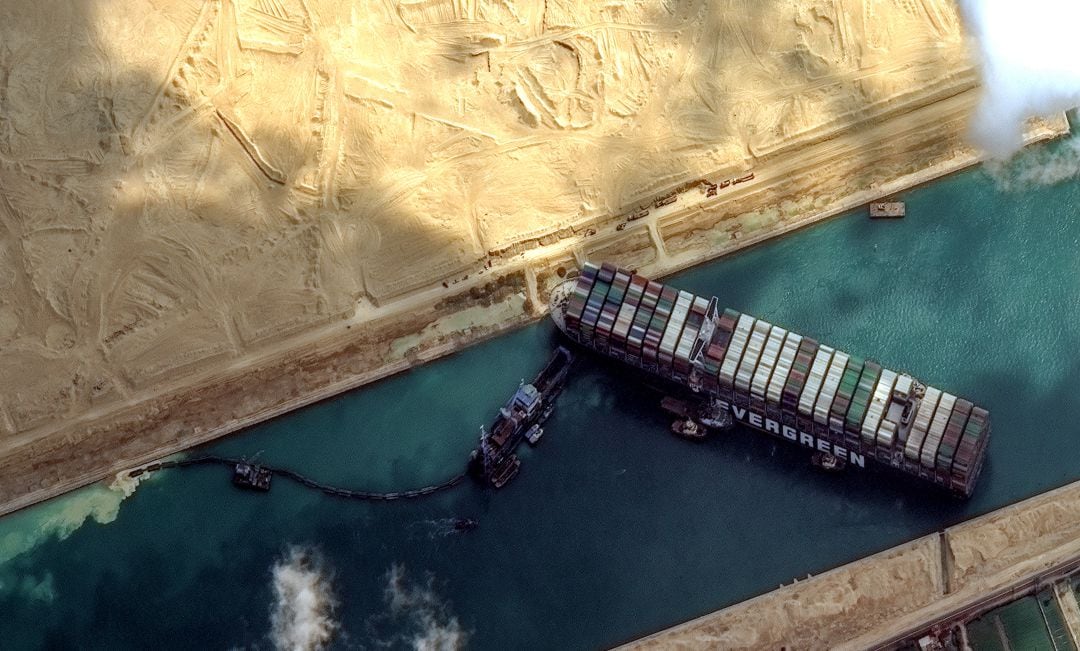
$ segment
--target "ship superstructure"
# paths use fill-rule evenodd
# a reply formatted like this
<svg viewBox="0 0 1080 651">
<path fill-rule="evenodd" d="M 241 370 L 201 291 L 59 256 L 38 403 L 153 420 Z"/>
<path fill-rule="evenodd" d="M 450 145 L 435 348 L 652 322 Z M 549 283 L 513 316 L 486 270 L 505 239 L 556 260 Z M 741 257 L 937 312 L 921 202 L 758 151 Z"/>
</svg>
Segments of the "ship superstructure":
<svg viewBox="0 0 1080 651">
<path fill-rule="evenodd" d="M 469 471 L 473 476 L 500 489 L 518 473 L 521 463 L 515 451 L 524 439 L 534 446 L 539 440 L 543 432 L 541 426 L 553 411 L 556 397 L 561 393 L 574 357 L 569 349 L 560 346 L 555 351 L 545 367 L 531 383 L 522 382 L 513 395 L 499 411 L 490 429 L 481 427 L 479 445 L 470 456 Z"/>
<path fill-rule="evenodd" d="M 967 400 L 920 382 L 912 377 L 737 311 L 719 308 L 717 299 L 697 296 L 606 263 L 599 266 L 585 263 L 578 278 L 559 285 L 552 294 L 551 315 L 561 330 L 579 344 L 692 389 L 743 424 L 833 456 L 851 466 L 863 467 L 867 458 L 969 497 L 983 465 L 990 432 L 989 412 Z"/>
</svg>

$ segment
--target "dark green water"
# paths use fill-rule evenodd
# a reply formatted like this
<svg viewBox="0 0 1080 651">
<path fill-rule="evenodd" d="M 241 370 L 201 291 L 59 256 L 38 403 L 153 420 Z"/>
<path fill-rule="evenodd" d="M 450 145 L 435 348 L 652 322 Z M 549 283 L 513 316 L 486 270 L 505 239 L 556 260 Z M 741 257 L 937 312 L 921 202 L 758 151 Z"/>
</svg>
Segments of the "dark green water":
<svg viewBox="0 0 1080 651">
<path fill-rule="evenodd" d="M 872 223 L 860 214 L 839 218 L 680 275 L 675 284 L 850 351 L 859 352 L 989 407 L 995 423 L 988 464 L 974 498 L 964 504 L 880 470 L 825 476 L 806 466 L 807 451 L 753 432 L 738 432 L 696 445 L 672 437 L 654 396 L 613 365 L 588 359 L 578 367 L 538 449 L 526 452 L 520 477 L 498 494 L 468 486 L 412 503 L 357 503 L 337 500 L 279 481 L 268 496 L 235 491 L 221 467 L 160 472 L 116 508 L 115 494 L 99 486 L 0 520 L 0 648 L 271 648 L 272 568 L 294 544 L 319 549 L 337 597 L 338 648 L 409 647 L 425 634 L 461 629 L 477 649 L 589 649 L 628 640 L 1068 482 L 1080 478 L 1080 394 L 1076 390 L 1080 330 L 1080 182 L 1002 193 L 983 171 L 971 171 L 910 193 L 905 221 Z M 347 486 L 389 490 L 431 483 L 459 471 L 478 431 L 517 384 L 540 368 L 556 335 L 546 322 L 257 427 L 206 449 L 225 455 L 251 455 Z M 449 533 L 449 517 L 474 516 L 481 526 L 468 534 Z M 92 505 L 98 514 L 77 526 Z"/>
<path fill-rule="evenodd" d="M 1025 597 L 1014 602 L 990 611 L 967 625 L 969 642 L 974 651 L 1005 651 L 1009 649 L 1021 649 L 1027 651 L 1076 651 L 1062 613 L 1051 588 L 1046 588 L 1034 596 Z M 1002 644 L 1002 634 L 1008 642 L 1008 647 Z"/>
</svg>

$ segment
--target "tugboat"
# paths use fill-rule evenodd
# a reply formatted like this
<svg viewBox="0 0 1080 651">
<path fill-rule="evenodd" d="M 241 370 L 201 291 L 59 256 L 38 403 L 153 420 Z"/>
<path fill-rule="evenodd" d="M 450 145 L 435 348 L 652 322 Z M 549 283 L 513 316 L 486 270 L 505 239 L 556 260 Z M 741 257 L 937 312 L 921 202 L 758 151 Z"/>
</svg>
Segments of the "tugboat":
<svg viewBox="0 0 1080 651">
<path fill-rule="evenodd" d="M 819 451 L 814 453 L 811 458 L 812 465 L 827 472 L 838 472 L 846 468 L 846 461 L 838 457 L 831 454 Z"/>
<path fill-rule="evenodd" d="M 552 414 L 555 399 L 562 390 L 574 356 L 567 348 L 559 346 L 544 368 L 530 384 L 522 382 L 512 397 L 499 411 L 489 431 L 481 426 L 479 447 L 472 451 L 469 463 L 469 472 L 477 480 L 499 489 L 515 477 L 520 468 L 520 461 L 515 452 L 523 439 L 535 446 L 544 432 L 540 425 Z"/>
<path fill-rule="evenodd" d="M 691 419 L 681 419 L 673 422 L 671 428 L 674 433 L 688 439 L 700 441 L 705 439 L 707 434 L 707 429 L 702 425 Z"/>
<path fill-rule="evenodd" d="M 666 395 L 661 402 L 662 409 L 679 418 L 672 423 L 671 428 L 674 433 L 692 440 L 702 440 L 706 438 L 710 430 L 727 430 L 733 423 L 729 412 L 712 401 L 703 401 L 694 406 L 683 400 Z"/>
<path fill-rule="evenodd" d="M 697 411 L 696 420 L 701 424 L 709 428 L 717 430 L 728 430 L 733 424 L 733 420 L 729 410 L 715 401 L 708 400 L 701 403 Z"/>
</svg>

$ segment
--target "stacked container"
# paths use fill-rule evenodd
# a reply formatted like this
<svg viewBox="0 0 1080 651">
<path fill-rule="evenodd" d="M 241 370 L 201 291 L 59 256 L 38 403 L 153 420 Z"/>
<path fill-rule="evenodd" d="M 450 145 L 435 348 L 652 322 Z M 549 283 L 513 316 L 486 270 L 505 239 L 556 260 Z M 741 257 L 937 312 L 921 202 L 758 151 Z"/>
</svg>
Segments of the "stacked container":
<svg viewBox="0 0 1080 651">
<path fill-rule="evenodd" d="M 990 429 L 988 411 L 897 372 L 731 309 L 718 314 L 716 298 L 707 299 L 649 280 L 614 266 L 585 264 L 570 293 L 561 319 L 567 335 L 584 345 L 727 403 L 738 420 L 769 433 L 861 460 L 869 458 L 969 496 L 983 465 Z"/>
</svg>

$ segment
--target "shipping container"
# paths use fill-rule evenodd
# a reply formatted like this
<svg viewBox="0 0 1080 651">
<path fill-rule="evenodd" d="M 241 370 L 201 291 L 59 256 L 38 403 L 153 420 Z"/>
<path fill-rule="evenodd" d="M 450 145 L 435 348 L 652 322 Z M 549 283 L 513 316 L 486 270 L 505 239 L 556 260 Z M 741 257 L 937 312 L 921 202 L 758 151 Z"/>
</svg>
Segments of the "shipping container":
<svg viewBox="0 0 1080 651">
<path fill-rule="evenodd" d="M 943 437 L 945 428 L 952 413 L 955 402 L 957 396 L 947 393 L 943 393 L 933 419 L 921 452 L 921 463 L 924 468 L 934 469 L 938 448 Z"/>
<path fill-rule="evenodd" d="M 897 377 L 896 373 L 888 369 L 883 369 L 879 380 L 871 396 L 861 430 L 863 445 L 869 448 L 875 445 L 877 432 L 883 414 L 891 397 L 892 389 Z"/>
<path fill-rule="evenodd" d="M 676 346 L 674 366 L 674 374 L 679 377 L 686 377 L 690 372 L 691 359 L 695 346 L 698 342 L 707 311 L 709 302 L 701 297 L 694 297 L 683 333 Z"/>
<path fill-rule="evenodd" d="M 815 340 L 804 336 L 796 355 L 781 397 L 781 405 L 785 423 L 794 425 L 800 399 L 812 363 L 818 351 L 819 343 Z"/>
<path fill-rule="evenodd" d="M 865 362 L 864 369 L 851 401 L 851 405 L 845 417 L 845 441 L 855 449 L 859 449 L 861 445 L 860 433 L 872 393 L 880 378 L 882 368 L 874 362 L 869 360 Z"/>
<path fill-rule="evenodd" d="M 789 373 L 803 338 L 795 333 L 789 333 L 781 350 L 775 370 L 770 380 L 767 395 L 767 400 L 778 407 L 780 406 L 782 392 L 787 382 Z"/>
<path fill-rule="evenodd" d="M 624 301 L 625 296 L 631 277 L 627 271 L 617 270 L 613 282 L 601 310 L 596 329 L 597 342 L 602 352 L 606 351 L 617 314 Z"/>
<path fill-rule="evenodd" d="M 631 358 L 632 363 L 639 363 L 642 353 L 642 347 L 645 334 L 660 296 L 663 286 L 653 281 L 648 281 L 641 302 L 633 321 L 629 334 L 627 348 L 627 353 Z"/>
<path fill-rule="evenodd" d="M 655 370 L 658 361 L 657 357 L 662 334 L 666 327 L 675 303 L 678 297 L 678 290 L 671 287 L 664 287 L 645 336 L 642 360 L 643 366 L 648 369 Z"/>
<path fill-rule="evenodd" d="M 599 317 L 601 307 L 609 291 L 614 278 L 615 268 L 605 263 L 601 268 L 587 301 L 581 319 L 580 330 L 585 341 L 591 343 L 594 333 L 596 323 Z"/>
<path fill-rule="evenodd" d="M 632 321 L 642 298 L 647 281 L 639 276 L 633 276 L 629 285 L 625 299 L 617 314 L 616 323 L 613 329 L 611 340 L 611 347 L 618 355 L 624 355 L 626 351 L 626 343 Z"/>
<path fill-rule="evenodd" d="M 834 349 L 828 346 L 820 345 L 815 356 L 799 399 L 798 410 L 802 416 L 811 417 L 813 413 L 813 408 L 825 376 L 826 371 L 832 360 Z"/>
<path fill-rule="evenodd" d="M 849 356 L 840 350 L 834 353 L 831 364 L 826 372 L 824 381 L 814 406 L 814 419 L 819 425 L 827 426 L 829 422 L 829 414 L 840 383 L 849 361 Z"/>
<path fill-rule="evenodd" d="M 709 400 L 720 399 L 739 422 L 821 452 L 830 450 L 829 444 L 845 448 L 836 454 L 861 468 L 869 458 L 968 496 L 984 465 L 991 424 L 986 410 L 897 372 L 733 310 L 719 310 L 717 298 L 706 299 L 607 265 L 584 265 L 577 280 L 565 284 L 552 305 L 560 310 L 555 322 L 574 339 L 597 350 L 684 385 Z"/>
<path fill-rule="evenodd" d="M 568 327 L 577 328 L 588 297 L 600 268 L 587 262 L 582 268 L 569 301 L 564 318 Z"/>
<path fill-rule="evenodd" d="M 735 377 L 735 388 L 739 391 L 744 393 L 749 391 L 751 380 L 755 371 L 768 334 L 772 325 L 762 320 L 758 320 L 755 324 L 742 359 L 737 369 Z"/>
<path fill-rule="evenodd" d="M 956 450 L 965 426 L 973 409 L 973 403 L 961 398 L 956 401 L 952 414 L 947 423 L 942 441 L 938 449 L 935 463 L 937 471 L 943 475 L 950 473 Z"/>
<path fill-rule="evenodd" d="M 675 349 L 687 321 L 693 301 L 694 295 L 684 291 L 680 291 L 670 318 L 660 340 L 660 347 L 659 364 L 661 375 L 671 376 L 674 359 Z"/>
<path fill-rule="evenodd" d="M 769 382 L 774 371 L 787 334 L 786 330 L 775 325 L 770 331 L 759 363 L 751 382 L 751 396 L 760 400 L 765 400 Z"/>
<path fill-rule="evenodd" d="M 845 438 L 844 433 L 844 419 L 850 405 L 860 377 L 864 367 L 864 359 L 852 356 L 850 359 L 837 390 L 837 394 L 830 409 L 829 422 L 830 431 L 839 443 Z"/>
<path fill-rule="evenodd" d="M 973 460 L 981 457 L 977 453 L 985 443 L 985 436 L 989 428 L 989 416 L 985 409 L 978 407 L 973 407 L 972 411 L 964 430 L 952 467 L 953 479 L 963 481 L 973 470 Z"/>
<path fill-rule="evenodd" d="M 735 375 L 756 320 L 748 315 L 742 314 L 739 318 L 719 372 L 719 381 L 721 393 L 728 392 L 729 396 L 733 388 Z"/>
<path fill-rule="evenodd" d="M 921 449 L 923 445 L 941 395 L 940 389 L 932 387 L 927 387 L 924 396 L 920 401 L 916 411 L 911 431 L 905 446 L 905 456 L 913 462 L 918 463 L 921 457 Z"/>
<path fill-rule="evenodd" d="M 705 348 L 705 357 L 702 370 L 704 385 L 711 393 L 718 393 L 720 389 L 719 384 L 719 374 L 738 321 L 741 315 L 737 312 L 727 309 L 720 317 L 709 343 Z"/>
</svg>

